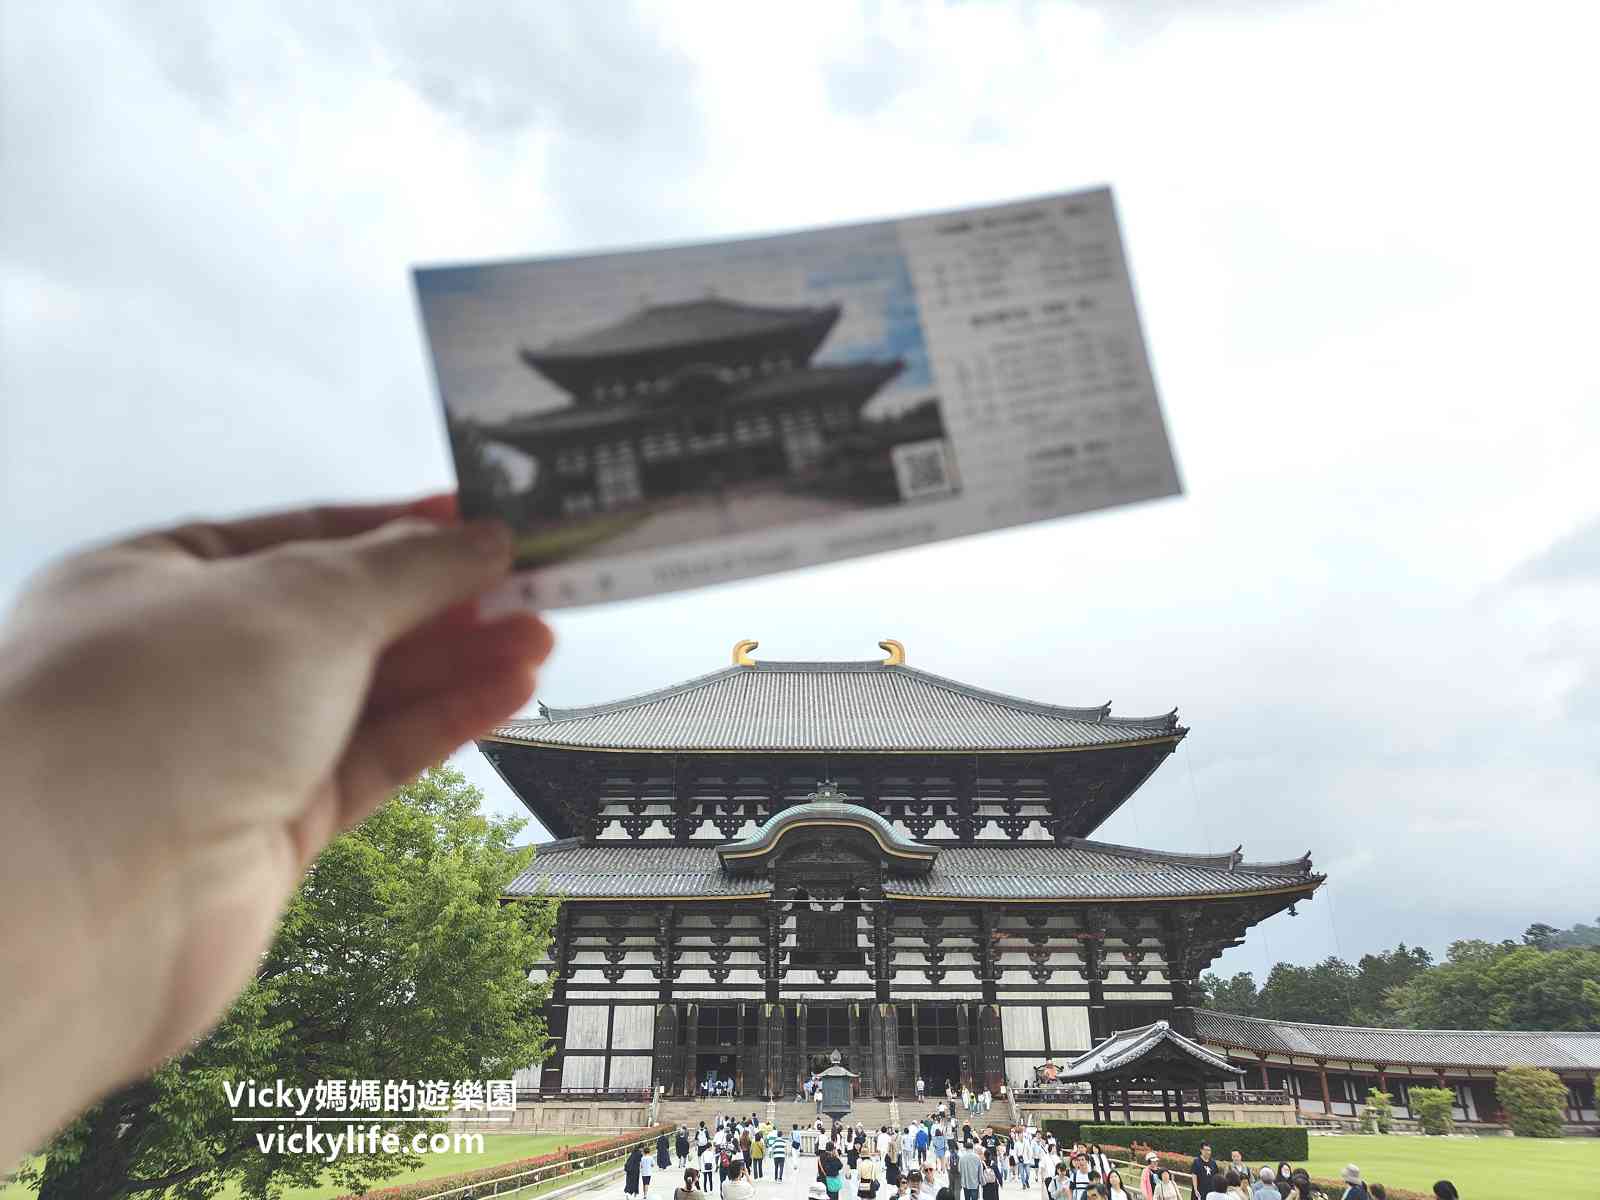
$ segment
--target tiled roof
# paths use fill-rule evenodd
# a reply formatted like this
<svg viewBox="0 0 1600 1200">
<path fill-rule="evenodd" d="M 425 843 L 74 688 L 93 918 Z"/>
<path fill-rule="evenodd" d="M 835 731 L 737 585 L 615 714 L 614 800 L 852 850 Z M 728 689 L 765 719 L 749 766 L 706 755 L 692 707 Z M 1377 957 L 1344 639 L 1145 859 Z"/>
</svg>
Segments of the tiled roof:
<svg viewBox="0 0 1600 1200">
<path fill-rule="evenodd" d="M 758 337 L 796 328 L 830 328 L 841 314 L 837 305 L 818 307 L 781 307 L 750 305 L 717 298 L 704 299 L 645 307 L 617 323 L 527 352 L 531 360 L 639 354 L 698 343 Z"/>
<path fill-rule="evenodd" d="M 540 719 L 512 721 L 493 730 L 494 739 L 561 747 L 634 750 L 829 751 L 985 751 L 1090 748 L 1182 736 L 1175 712 L 1144 718 L 1111 716 L 1109 704 L 1090 708 L 1071 708 L 1039 703 L 977 688 L 909 667 L 875 660 L 860 662 L 767 662 L 730 667 L 666 688 L 611 703 L 568 709 L 545 708 Z"/>
<path fill-rule="evenodd" d="M 1167 1055 L 1176 1052 L 1214 1073 L 1230 1076 L 1242 1074 L 1242 1069 L 1217 1056 L 1175 1031 L 1165 1020 L 1144 1026 L 1114 1033 L 1098 1046 L 1075 1059 L 1064 1068 L 1059 1077 L 1064 1080 L 1084 1080 L 1133 1068 L 1142 1060 L 1159 1052 Z"/>
<path fill-rule="evenodd" d="M 1289 864 L 1253 864 L 1237 862 L 1236 856 L 1185 856 L 1077 840 L 1063 845 L 1010 843 L 1003 846 L 942 846 L 936 866 L 927 875 L 885 878 L 885 891 L 897 896 L 969 899 L 1060 899 L 1175 898 L 1187 896 L 1279 892 L 1296 886 L 1313 887 L 1320 882 L 1305 860 Z M 548 891 L 578 898 L 616 897 L 642 898 L 763 896 L 770 890 L 770 879 L 764 875 L 732 876 L 723 871 L 716 846 L 625 843 L 582 845 L 570 840 L 539 846 L 533 864 L 508 887 L 509 896 Z"/>
<path fill-rule="evenodd" d="M 1498 1068 L 1523 1064 L 1558 1070 L 1600 1071 L 1600 1033 L 1445 1030 L 1408 1030 L 1271 1021 L 1199 1009 L 1195 1011 L 1197 1036 L 1209 1044 L 1263 1053 L 1391 1065 Z"/>
</svg>

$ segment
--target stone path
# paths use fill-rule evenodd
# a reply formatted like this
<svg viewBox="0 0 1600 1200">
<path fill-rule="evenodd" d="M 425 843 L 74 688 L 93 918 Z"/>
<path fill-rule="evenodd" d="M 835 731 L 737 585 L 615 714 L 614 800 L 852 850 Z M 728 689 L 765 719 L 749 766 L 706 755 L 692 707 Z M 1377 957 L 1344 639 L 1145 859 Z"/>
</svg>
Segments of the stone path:
<svg viewBox="0 0 1600 1200">
<path fill-rule="evenodd" d="M 771 1162 L 765 1164 L 766 1178 L 754 1180 L 757 1200 L 806 1200 L 816 1173 L 816 1158 L 808 1155 L 792 1156 L 786 1162 L 786 1177 L 781 1183 L 772 1179 Z M 657 1168 L 646 1200 L 671 1200 L 672 1191 L 683 1183 L 683 1170 L 675 1165 L 664 1170 Z M 621 1175 L 581 1194 L 581 1200 L 625 1200 Z M 1014 1178 L 1001 1186 L 1002 1200 L 1043 1200 L 1037 1177 L 1032 1180 L 1033 1186 L 1025 1191 Z M 949 1183 L 944 1174 L 937 1174 L 934 1183 L 935 1189 Z M 885 1200 L 893 1193 L 880 1186 L 880 1197 Z M 957 1186 L 953 1191 L 957 1200 L 962 1200 Z"/>
</svg>

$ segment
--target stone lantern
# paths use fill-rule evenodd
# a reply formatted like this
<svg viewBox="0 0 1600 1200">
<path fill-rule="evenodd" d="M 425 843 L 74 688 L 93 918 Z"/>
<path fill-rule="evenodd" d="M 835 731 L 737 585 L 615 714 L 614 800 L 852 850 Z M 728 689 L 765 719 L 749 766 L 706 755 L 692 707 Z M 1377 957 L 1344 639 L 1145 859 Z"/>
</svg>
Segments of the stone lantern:
<svg viewBox="0 0 1600 1200">
<path fill-rule="evenodd" d="M 852 1110 L 853 1080 L 859 1076 L 841 1065 L 841 1055 L 837 1049 L 830 1054 L 831 1066 L 819 1075 L 819 1084 L 822 1094 L 820 1111 L 836 1121 L 840 1120 Z"/>
</svg>

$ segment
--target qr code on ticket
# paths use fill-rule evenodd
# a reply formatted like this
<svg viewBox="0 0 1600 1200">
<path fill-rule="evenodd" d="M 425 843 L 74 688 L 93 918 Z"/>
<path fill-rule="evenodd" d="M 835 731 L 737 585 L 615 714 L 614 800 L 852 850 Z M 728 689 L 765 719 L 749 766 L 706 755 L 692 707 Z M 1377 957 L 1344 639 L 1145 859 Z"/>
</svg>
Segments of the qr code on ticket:
<svg viewBox="0 0 1600 1200">
<path fill-rule="evenodd" d="M 896 446 L 890 451 L 901 500 L 911 500 L 950 495 L 957 487 L 954 466 L 948 442 L 943 439 L 930 439 Z"/>
</svg>

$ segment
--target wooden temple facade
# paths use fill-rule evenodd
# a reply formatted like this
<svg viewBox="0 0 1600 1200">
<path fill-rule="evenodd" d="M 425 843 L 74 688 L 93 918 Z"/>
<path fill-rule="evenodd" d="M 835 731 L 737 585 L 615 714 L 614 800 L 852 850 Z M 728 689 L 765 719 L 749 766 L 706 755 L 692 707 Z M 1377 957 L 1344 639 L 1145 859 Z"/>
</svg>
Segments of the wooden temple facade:
<svg viewBox="0 0 1600 1200">
<path fill-rule="evenodd" d="M 1043 1063 L 1071 1061 L 1120 1032 L 1164 1022 L 1177 1034 L 1195 1035 L 1191 994 L 1199 973 L 1255 923 L 1310 896 L 1321 882 L 1308 857 L 1286 862 L 1247 862 L 1240 853 L 1178 854 L 1094 841 L 1091 835 L 1174 750 L 1186 732 L 1173 713 L 1147 718 L 1112 716 L 1109 705 L 1072 709 L 999 694 L 908 667 L 899 643 L 883 642 L 886 657 L 863 662 L 757 662 L 743 641 L 728 668 L 641 696 L 583 708 L 551 709 L 496 729 L 479 747 L 552 835 L 509 894 L 564 896 L 552 961 L 538 966 L 556 977 L 548 1021 L 557 1050 L 536 1078 L 544 1094 L 644 1091 L 693 1096 L 707 1079 L 731 1080 L 736 1095 L 786 1097 L 836 1049 L 868 1095 L 910 1094 L 919 1075 L 930 1088 L 1023 1086 Z"/>
<path fill-rule="evenodd" d="M 864 432 L 863 407 L 905 368 L 899 358 L 820 366 L 811 362 L 842 315 L 839 305 L 795 307 L 760 306 L 710 298 L 645 307 L 619 322 L 520 355 L 527 366 L 568 394 L 570 405 L 489 426 L 483 435 L 530 456 L 538 465 L 533 504 L 537 515 L 556 517 L 602 512 L 754 480 L 807 480 L 831 463 L 864 453 L 886 473 L 889 451 Z M 930 409 L 922 436 L 943 436 L 936 409 Z M 917 432 L 903 428 L 892 435 L 903 440 Z"/>
</svg>

